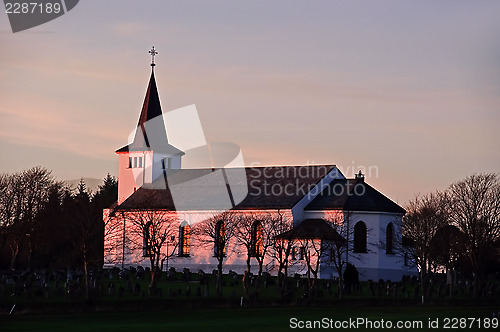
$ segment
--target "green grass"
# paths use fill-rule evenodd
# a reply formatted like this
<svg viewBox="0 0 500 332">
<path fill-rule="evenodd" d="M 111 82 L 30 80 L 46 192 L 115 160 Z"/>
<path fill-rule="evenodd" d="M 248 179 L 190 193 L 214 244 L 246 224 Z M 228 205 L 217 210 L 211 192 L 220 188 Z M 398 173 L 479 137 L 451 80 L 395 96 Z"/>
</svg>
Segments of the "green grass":
<svg viewBox="0 0 500 332">
<path fill-rule="evenodd" d="M 332 307 L 255 308 L 219 308 L 158 310 L 145 308 L 141 310 L 114 312 L 100 312 L 65 314 L 0 316 L 0 330 L 6 331 L 145 331 L 245 331 L 285 331 L 290 330 L 290 319 L 294 317 L 301 321 L 314 320 L 320 320 L 326 318 L 337 320 L 343 320 L 351 318 L 366 318 L 372 320 L 390 320 L 394 322 L 398 320 L 421 320 L 424 324 L 424 328 L 418 331 L 431 331 L 427 327 L 428 319 L 440 319 L 442 324 L 445 317 L 465 318 L 470 317 L 489 317 L 500 308 L 488 306 L 482 307 L 442 307 L 424 306 L 390 307 L 336 306 Z"/>
</svg>

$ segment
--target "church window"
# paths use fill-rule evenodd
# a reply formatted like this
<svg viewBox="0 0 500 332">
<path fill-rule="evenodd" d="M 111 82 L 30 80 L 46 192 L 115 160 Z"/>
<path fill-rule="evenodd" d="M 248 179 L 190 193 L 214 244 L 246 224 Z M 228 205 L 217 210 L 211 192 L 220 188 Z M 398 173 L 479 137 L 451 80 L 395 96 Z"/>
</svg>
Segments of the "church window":
<svg viewBox="0 0 500 332">
<path fill-rule="evenodd" d="M 185 221 L 183 221 L 180 226 L 179 229 L 179 254 L 177 254 L 181 257 L 188 257 L 190 254 L 190 232 L 191 232 L 189 224 Z"/>
<path fill-rule="evenodd" d="M 297 258 L 297 251 L 295 246 L 291 248 L 291 258 L 292 260 L 296 260 Z"/>
<path fill-rule="evenodd" d="M 366 224 L 362 221 L 360 221 L 355 224 L 354 231 L 354 252 L 357 253 L 366 253 L 367 251 L 367 229 Z"/>
<path fill-rule="evenodd" d="M 142 156 L 140 157 L 129 157 L 128 168 L 142 168 L 143 166 L 143 158 Z"/>
<path fill-rule="evenodd" d="M 304 260 L 306 257 L 306 248 L 303 246 L 300 247 L 299 256 L 299 260 Z"/>
<path fill-rule="evenodd" d="M 223 220 L 221 220 L 217 222 L 215 231 L 214 252 L 214 257 L 221 257 L 225 256 L 226 252 L 226 232 L 225 225 Z"/>
<path fill-rule="evenodd" d="M 386 232 L 386 254 L 393 254 L 393 242 L 394 232 L 394 228 L 392 223 L 390 223 L 387 225 Z"/>
<path fill-rule="evenodd" d="M 253 223 L 251 233 L 251 251 L 250 253 L 251 257 L 261 257 L 263 254 L 263 228 L 261 222 L 257 220 Z"/>
<path fill-rule="evenodd" d="M 154 251 L 153 240 L 151 232 L 151 223 L 148 223 L 145 228 L 143 234 L 143 257 L 151 257 L 154 255 Z"/>
</svg>

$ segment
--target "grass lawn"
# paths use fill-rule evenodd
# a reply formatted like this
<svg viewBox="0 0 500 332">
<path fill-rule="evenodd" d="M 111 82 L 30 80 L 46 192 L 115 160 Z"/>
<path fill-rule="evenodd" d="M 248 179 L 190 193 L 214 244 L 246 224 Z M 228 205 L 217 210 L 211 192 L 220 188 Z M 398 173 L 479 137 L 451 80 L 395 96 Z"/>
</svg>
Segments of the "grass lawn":
<svg viewBox="0 0 500 332">
<path fill-rule="evenodd" d="M 75 313 L 71 314 L 23 315 L 0 316 L 0 331 L 132 331 L 137 332 L 146 330 L 167 331 L 281 331 L 290 330 L 290 319 L 294 317 L 305 324 L 309 321 L 320 320 L 327 318 L 336 321 L 363 318 L 373 321 L 390 320 L 395 325 L 398 320 L 422 321 L 423 328 L 405 329 L 394 328 L 391 330 L 436 331 L 427 327 L 429 318 L 433 320 L 439 319 L 439 325 L 442 330 L 445 318 L 492 317 L 492 313 L 500 310 L 498 306 L 463 307 L 459 306 L 407 306 L 393 307 L 335 306 L 335 307 L 239 308 L 218 308 L 155 310 L 154 308 L 137 311 Z M 478 330 L 476 322 L 472 328 L 458 329 L 473 331 Z M 381 328 L 368 329 L 359 325 L 359 330 L 386 330 Z M 498 329 L 489 328 L 493 331 Z"/>
</svg>

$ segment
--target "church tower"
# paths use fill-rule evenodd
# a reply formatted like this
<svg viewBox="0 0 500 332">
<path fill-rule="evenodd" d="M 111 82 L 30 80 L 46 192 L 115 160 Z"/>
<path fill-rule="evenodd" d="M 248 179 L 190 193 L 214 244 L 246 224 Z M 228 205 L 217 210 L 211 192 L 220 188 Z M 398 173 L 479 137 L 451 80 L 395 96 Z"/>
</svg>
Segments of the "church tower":
<svg viewBox="0 0 500 332">
<path fill-rule="evenodd" d="M 155 65 L 154 58 L 157 53 L 154 47 L 148 52 L 152 55 L 151 70 L 151 75 L 133 141 L 129 144 L 115 151 L 119 157 L 118 205 L 123 202 L 139 188 L 146 184 L 150 184 L 156 179 L 163 174 L 166 169 L 181 169 L 181 159 L 184 154 L 184 152 L 169 144 L 167 134 L 163 120 L 162 111 L 154 74 L 154 69 Z"/>
</svg>

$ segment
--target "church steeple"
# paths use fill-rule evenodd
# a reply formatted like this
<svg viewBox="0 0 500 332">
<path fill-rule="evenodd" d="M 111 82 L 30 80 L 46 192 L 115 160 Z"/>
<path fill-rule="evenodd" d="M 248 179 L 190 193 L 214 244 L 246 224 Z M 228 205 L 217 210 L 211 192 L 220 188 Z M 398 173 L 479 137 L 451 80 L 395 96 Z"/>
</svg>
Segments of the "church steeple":
<svg viewBox="0 0 500 332">
<path fill-rule="evenodd" d="M 162 116 L 162 111 L 158 92 L 154 74 L 154 67 L 152 67 L 151 75 L 140 115 L 134 140 L 130 147 L 135 149 L 142 148 L 151 148 L 151 143 L 148 135 L 151 131 L 150 129 L 146 130 L 146 122 L 158 116 Z M 168 142 L 165 128 L 162 122 L 155 126 L 154 138 L 156 142 Z"/>
<path fill-rule="evenodd" d="M 154 59 L 158 53 L 153 47 L 149 52 L 151 56 L 151 75 L 137 126 L 133 142 L 128 147 L 128 151 L 149 150 L 154 150 L 169 154 L 184 154 L 184 153 L 168 143 L 168 140 L 165 125 L 161 116 L 163 112 L 162 111 L 154 73 L 154 69 L 156 65 Z"/>
<path fill-rule="evenodd" d="M 184 155 L 184 152 L 175 147 L 168 142 L 166 129 L 163 121 L 161 105 L 156 83 L 154 71 L 155 63 L 154 58 L 158 53 L 153 47 L 149 52 L 152 58 L 151 63 L 151 75 L 136 130 L 132 143 L 117 150 L 117 153 L 132 151 L 150 151 L 155 150 L 156 152 L 171 155 Z"/>
<path fill-rule="evenodd" d="M 151 74 L 150 78 L 133 141 L 129 144 L 115 151 L 119 156 L 119 174 L 118 197 L 118 204 L 120 204 L 136 191 L 136 190 L 144 185 L 151 185 L 157 179 L 164 174 L 167 169 L 181 169 L 181 158 L 185 153 L 168 142 L 166 129 L 155 78 L 154 69 L 156 65 L 154 61 L 154 56 L 159 53 L 153 47 L 149 52 L 151 56 Z"/>
</svg>

